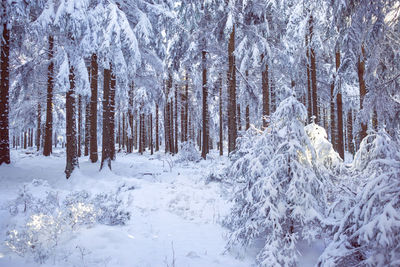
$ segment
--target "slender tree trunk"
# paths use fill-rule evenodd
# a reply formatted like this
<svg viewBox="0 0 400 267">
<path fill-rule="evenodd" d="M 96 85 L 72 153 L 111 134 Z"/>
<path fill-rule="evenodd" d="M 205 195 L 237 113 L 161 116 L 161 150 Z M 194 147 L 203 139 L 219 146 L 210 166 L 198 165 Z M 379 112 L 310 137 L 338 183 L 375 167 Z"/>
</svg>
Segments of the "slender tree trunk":
<svg viewBox="0 0 400 267">
<path fill-rule="evenodd" d="M 39 99 L 37 109 L 37 130 L 36 143 L 37 151 L 41 150 L 40 149 L 41 133 L 41 104 Z"/>
<path fill-rule="evenodd" d="M 155 150 L 156 152 L 159 151 L 159 108 L 157 103 L 156 105 L 156 112 L 155 117 L 156 115 L 155 122 Z"/>
<path fill-rule="evenodd" d="M 27 133 L 25 129 L 23 136 L 24 138 L 24 149 L 27 149 Z"/>
<path fill-rule="evenodd" d="M 354 155 L 354 151 L 353 134 L 353 119 L 352 110 L 351 108 L 348 112 L 347 124 L 348 144 L 348 151 L 353 155 Z"/>
<path fill-rule="evenodd" d="M 126 148 L 125 147 L 126 135 L 126 130 L 125 126 L 126 128 L 125 116 L 125 112 L 123 112 L 122 115 L 122 149 Z"/>
<path fill-rule="evenodd" d="M 171 99 L 170 108 L 170 138 L 169 142 L 170 146 L 170 150 L 172 154 L 175 154 L 174 137 L 174 103 L 173 99 Z"/>
<path fill-rule="evenodd" d="M 184 137 L 184 141 L 188 141 L 188 116 L 189 110 L 188 106 L 189 104 L 188 87 L 189 87 L 188 84 L 189 81 L 188 72 L 186 72 L 186 76 L 185 93 L 185 103 L 184 101 L 185 109 L 185 123 L 184 130 L 185 128 Z"/>
<path fill-rule="evenodd" d="M 66 139 L 67 143 L 66 152 L 66 167 L 65 171 L 67 180 L 69 178 L 76 167 L 79 167 L 77 152 L 76 139 L 76 116 L 75 112 L 76 108 L 75 97 L 75 82 L 74 67 L 70 65 L 70 73 L 69 75 L 70 87 L 67 91 L 66 96 Z"/>
<path fill-rule="evenodd" d="M 234 25 L 232 31 L 230 35 L 228 47 L 228 61 L 229 65 L 228 76 L 228 131 L 228 153 L 234 151 L 236 147 L 237 130 L 236 119 L 236 67 L 234 51 L 235 51 L 235 27 Z"/>
<path fill-rule="evenodd" d="M 311 46 L 310 51 L 311 71 L 311 75 L 312 95 L 312 101 L 313 109 L 312 107 L 313 116 L 315 116 L 315 121 L 318 125 L 319 123 L 318 103 L 317 93 L 317 89 L 316 68 L 316 61 L 315 52 L 312 44 L 313 32 L 313 16 L 310 16 L 310 22 L 309 26 L 310 34 L 310 44 Z"/>
<path fill-rule="evenodd" d="M 175 127 L 175 145 L 174 152 L 177 153 L 178 153 L 178 141 L 179 137 L 178 132 L 178 96 L 177 85 L 175 85 L 175 111 L 174 115 Z"/>
<path fill-rule="evenodd" d="M 48 73 L 47 82 L 47 108 L 46 113 L 45 134 L 43 154 L 45 156 L 49 156 L 52 151 L 52 140 L 53 136 L 52 129 L 53 124 L 52 109 L 52 105 L 54 81 L 53 77 L 54 75 L 53 49 L 54 45 L 54 39 L 51 35 L 48 37 L 49 43 L 48 57 L 49 59 Z"/>
<path fill-rule="evenodd" d="M 206 57 L 206 51 L 202 51 L 202 65 L 203 63 L 202 69 L 203 67 L 202 76 L 202 91 L 203 95 L 202 116 L 202 124 L 203 122 L 202 129 L 203 135 L 202 150 L 202 154 L 201 154 L 203 159 L 206 159 L 206 155 L 208 154 L 209 146 L 208 148 L 209 144 L 208 119 L 208 97 L 207 78 Z"/>
<path fill-rule="evenodd" d="M 330 103 L 330 119 L 331 129 L 330 127 L 331 132 L 330 137 L 331 135 L 331 142 L 334 149 L 337 150 L 337 146 L 336 129 L 335 110 L 335 101 L 334 90 L 335 84 L 334 86 L 334 81 L 332 81 L 330 91 L 331 100 Z"/>
<path fill-rule="evenodd" d="M 81 151 L 82 127 L 82 97 L 79 93 L 78 98 L 78 135 L 77 150 L 77 154 L 79 158 L 81 155 Z"/>
<path fill-rule="evenodd" d="M 143 141 L 142 143 L 143 137 L 142 129 L 143 127 L 142 114 L 140 114 L 139 117 L 139 147 L 138 152 L 141 154 L 143 154 Z"/>
<path fill-rule="evenodd" d="M 149 122 L 150 126 L 150 147 L 151 155 L 153 155 L 153 151 L 154 153 L 153 148 L 153 125 L 152 112 L 150 115 L 150 124 Z"/>
<path fill-rule="evenodd" d="M 241 119 L 241 113 L 240 104 L 237 104 L 237 120 L 238 130 L 240 131 L 242 130 Z"/>
<path fill-rule="evenodd" d="M 132 153 L 133 151 L 133 144 L 134 130 L 133 111 L 133 95 L 134 85 L 133 80 L 130 87 L 128 103 L 128 120 L 131 132 L 129 134 L 127 146 L 127 151 L 128 153 Z"/>
<path fill-rule="evenodd" d="M 221 157 L 223 154 L 223 110 L 222 91 L 222 79 L 221 74 L 220 72 L 219 85 L 219 152 Z"/>
<path fill-rule="evenodd" d="M 337 119 L 338 117 L 337 124 L 338 122 L 337 128 L 338 132 L 337 137 L 338 138 L 337 143 L 338 152 L 341 158 L 344 160 L 344 141 L 343 120 L 343 108 L 342 97 L 341 88 L 339 88 L 338 91 L 336 98 L 337 104 Z M 337 73 L 340 66 L 340 51 L 337 51 L 335 56 L 336 58 L 336 73 Z"/>
<path fill-rule="evenodd" d="M 262 115 L 263 115 L 262 121 L 262 125 L 264 129 L 268 126 L 267 118 L 270 114 L 269 101 L 269 74 L 268 65 L 266 62 L 262 64 L 266 66 L 265 67 L 262 72 L 262 95 L 263 111 Z M 261 61 L 265 60 L 264 59 L 264 55 L 262 53 L 261 57 Z"/>
<path fill-rule="evenodd" d="M 91 88 L 90 111 L 90 159 L 92 163 L 98 162 L 98 158 L 97 135 L 97 106 L 98 84 L 98 70 L 97 55 L 92 53 L 91 60 Z"/>
<path fill-rule="evenodd" d="M 87 98 L 85 98 L 85 128 L 84 133 L 85 131 L 84 151 L 84 156 L 88 156 L 89 155 L 89 151 L 90 133 L 90 107 L 89 102 Z"/>
<path fill-rule="evenodd" d="M 102 168 L 105 163 L 111 170 L 111 164 L 112 156 L 111 151 L 110 132 L 111 134 L 110 128 L 111 124 L 110 119 L 111 118 L 110 113 L 110 90 L 111 70 L 109 69 L 104 69 L 104 76 L 103 81 L 104 79 L 103 92 L 103 123 L 102 146 L 102 153 L 101 164 L 100 171 Z"/>
<path fill-rule="evenodd" d="M 375 108 L 374 108 L 373 112 L 372 121 L 372 126 L 374 131 L 378 131 L 378 121 L 377 112 Z"/>
<path fill-rule="evenodd" d="M 358 61 L 357 67 L 358 69 L 359 87 L 360 97 L 360 112 L 363 108 L 363 103 L 365 96 L 367 92 L 366 87 L 364 76 L 365 70 L 365 50 L 363 45 L 361 48 L 361 56 L 359 56 Z M 365 123 L 361 123 L 361 129 L 359 135 L 359 144 L 367 135 L 367 124 Z"/>
<path fill-rule="evenodd" d="M 312 96 L 311 82 L 310 65 L 310 52 L 308 39 L 309 37 L 307 33 L 305 37 L 306 54 L 307 64 L 306 62 L 307 81 L 307 110 L 308 120 L 310 120 L 312 116 L 312 100 L 311 102 Z"/>
<path fill-rule="evenodd" d="M 249 105 L 247 105 L 246 108 L 246 132 L 250 127 L 250 116 Z"/>
<path fill-rule="evenodd" d="M 115 102 L 116 82 L 116 78 L 113 70 L 111 70 L 110 92 L 110 142 L 110 147 L 111 159 L 115 161 L 116 156 L 115 151 Z"/>
</svg>

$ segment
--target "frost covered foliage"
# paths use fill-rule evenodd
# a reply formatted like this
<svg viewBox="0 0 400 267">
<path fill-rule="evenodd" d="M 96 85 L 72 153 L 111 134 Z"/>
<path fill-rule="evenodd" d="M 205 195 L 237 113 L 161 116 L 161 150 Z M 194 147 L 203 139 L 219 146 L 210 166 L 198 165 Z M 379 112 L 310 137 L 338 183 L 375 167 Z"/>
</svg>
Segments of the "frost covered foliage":
<svg viewBox="0 0 400 267">
<path fill-rule="evenodd" d="M 245 184 L 236 194 L 234 207 L 226 221 L 227 226 L 233 230 L 228 247 L 232 248 L 235 244 L 250 245 L 262 240 L 263 246 L 257 256 L 258 263 L 262 266 L 296 266 L 298 253 L 296 247 L 298 240 L 313 240 L 319 233 L 320 226 L 324 219 L 324 209 L 325 197 L 323 180 L 318 173 L 315 164 L 315 153 L 308 137 L 304 130 L 304 122 L 306 118 L 306 108 L 292 96 L 281 102 L 276 112 L 273 114 L 271 124 L 262 135 L 257 135 L 253 138 L 249 138 L 241 144 L 242 150 L 248 149 L 247 153 L 243 151 L 243 155 L 232 163 L 232 178 Z M 307 160 L 307 150 L 311 155 L 311 160 Z"/>
<path fill-rule="evenodd" d="M 200 160 L 201 158 L 200 154 L 197 148 L 196 147 L 195 143 L 191 141 L 189 141 L 182 143 L 181 146 L 176 162 L 196 162 Z"/>
<path fill-rule="evenodd" d="M 319 260 L 319 266 L 400 266 L 400 145 L 391 139 L 387 132 L 381 131 L 375 134 L 371 134 L 362 141 L 360 149 L 355 156 L 354 169 L 360 173 L 353 178 L 362 183 L 358 188 L 353 204 L 337 224 L 332 241 L 321 256 Z"/>
<path fill-rule="evenodd" d="M 314 123 L 311 123 L 304 128 L 306 132 L 316 153 L 316 162 L 319 166 L 323 165 L 326 169 L 333 169 L 339 167 L 342 161 L 338 153 L 334 150 L 332 145 L 327 138 L 327 134 L 325 129 Z M 311 152 L 307 152 L 307 156 L 311 161 Z"/>
<path fill-rule="evenodd" d="M 31 184 L 27 184 L 22 187 L 19 192 L 17 198 L 9 203 L 9 211 L 14 217 L 15 223 L 7 233 L 5 244 L 13 251 L 21 256 L 30 255 L 38 263 L 44 263 L 50 257 L 55 255 L 59 244 L 69 239 L 73 232 L 79 230 L 79 226 L 92 226 L 97 223 L 109 225 L 119 225 L 123 224 L 130 219 L 130 214 L 122 209 L 123 205 L 117 194 L 98 194 L 93 197 L 85 191 L 72 192 L 63 197 L 61 192 L 52 191 L 46 182 L 41 180 L 34 180 Z"/>
</svg>

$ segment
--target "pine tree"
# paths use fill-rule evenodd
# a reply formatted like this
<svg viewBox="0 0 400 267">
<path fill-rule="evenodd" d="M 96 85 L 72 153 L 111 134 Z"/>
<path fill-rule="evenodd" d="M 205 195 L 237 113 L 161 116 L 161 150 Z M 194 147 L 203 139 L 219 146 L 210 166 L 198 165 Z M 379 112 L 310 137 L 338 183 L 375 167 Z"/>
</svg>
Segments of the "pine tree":
<svg viewBox="0 0 400 267">
<path fill-rule="evenodd" d="M 102 169 L 105 163 L 111 170 L 111 162 L 112 158 L 111 149 L 110 135 L 111 131 L 110 129 L 111 123 L 110 118 L 111 120 L 110 111 L 110 86 L 111 74 L 111 70 L 105 68 L 104 71 L 103 82 L 104 80 L 103 91 L 103 122 L 102 145 L 102 153 L 100 170 Z"/>
<path fill-rule="evenodd" d="M 54 38 L 51 34 L 48 38 L 49 42 L 49 46 L 48 53 L 49 60 L 47 86 L 47 99 L 46 118 L 45 129 L 44 144 L 43 155 L 48 156 L 52 153 L 53 122 L 53 102 L 54 72 L 54 64 L 53 59 L 54 55 Z"/>
<path fill-rule="evenodd" d="M 232 30 L 230 34 L 228 46 L 228 154 L 235 150 L 236 144 L 237 133 L 236 116 L 236 65 L 234 52 L 235 50 L 235 26 L 234 24 Z"/>
<path fill-rule="evenodd" d="M 93 164 L 98 161 L 97 138 L 97 107 L 98 85 L 98 71 L 97 54 L 93 53 L 91 56 L 91 78 L 90 82 L 91 86 L 90 111 L 90 128 L 89 126 L 90 132 L 90 159 Z"/>
</svg>

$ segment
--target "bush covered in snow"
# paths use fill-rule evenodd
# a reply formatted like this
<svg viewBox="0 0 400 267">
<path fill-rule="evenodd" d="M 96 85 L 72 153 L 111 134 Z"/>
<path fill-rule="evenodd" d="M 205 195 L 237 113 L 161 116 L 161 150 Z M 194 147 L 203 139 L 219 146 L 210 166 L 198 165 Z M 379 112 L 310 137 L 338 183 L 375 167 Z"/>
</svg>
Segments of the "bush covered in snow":
<svg viewBox="0 0 400 267">
<path fill-rule="evenodd" d="M 200 154 L 195 144 L 195 143 L 190 140 L 189 141 L 183 142 L 181 145 L 179 152 L 177 156 L 176 162 L 196 162 L 200 160 L 201 158 Z"/>
<path fill-rule="evenodd" d="M 31 255 L 37 263 L 43 263 L 53 254 L 60 242 L 67 240 L 72 232 L 78 230 L 81 225 L 91 226 L 97 223 L 109 225 L 123 225 L 126 221 L 130 219 L 130 214 L 123 209 L 124 205 L 123 201 L 119 198 L 119 194 L 113 193 L 109 194 L 103 193 L 92 196 L 86 191 L 78 191 L 67 194 L 63 196 L 63 192 L 53 191 L 46 182 L 41 180 L 35 180 L 30 184 L 26 184 L 19 190 L 17 198 L 9 203 L 9 213 L 15 216 L 15 225 L 11 229 L 7 231 L 6 244 L 10 249 L 19 255 Z"/>
<path fill-rule="evenodd" d="M 315 165 L 315 151 L 304 129 L 304 123 L 306 116 L 306 109 L 293 95 L 282 101 L 272 118 L 271 124 L 261 135 L 257 134 L 242 140 L 238 151 L 241 155 L 235 157 L 231 167 L 231 176 L 235 181 L 243 184 L 236 194 L 234 207 L 226 220 L 226 225 L 232 229 L 232 233 L 228 246 L 230 248 L 237 244 L 248 245 L 258 240 L 263 240 L 263 246 L 258 254 L 257 259 L 261 266 L 291 266 L 296 264 L 298 253 L 296 247 L 299 240 L 312 240 L 318 236 L 324 219 L 325 205 L 325 179 L 321 175 Z"/>
<path fill-rule="evenodd" d="M 362 141 L 361 146 L 354 159 L 353 166 L 355 175 L 351 179 L 354 185 L 362 184 L 356 188 L 356 195 L 346 213 L 337 222 L 333 230 L 333 239 L 319 259 L 319 265 L 324 266 L 395 266 L 400 265 L 400 145 L 392 140 L 386 132 L 382 131 L 378 133 L 369 135 Z M 344 198 L 339 198 L 337 202 L 342 202 Z"/>
</svg>

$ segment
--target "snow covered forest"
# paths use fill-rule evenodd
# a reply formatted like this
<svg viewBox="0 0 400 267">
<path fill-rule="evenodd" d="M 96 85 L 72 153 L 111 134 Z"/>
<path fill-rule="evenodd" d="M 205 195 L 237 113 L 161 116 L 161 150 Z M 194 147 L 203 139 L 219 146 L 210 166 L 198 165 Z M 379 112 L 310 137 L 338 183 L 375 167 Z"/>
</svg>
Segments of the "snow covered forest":
<svg viewBox="0 0 400 267">
<path fill-rule="evenodd" d="M 400 1 L 395 0 L 1 0 L 0 161 L 0 266 L 168 266 L 172 267 L 189 266 L 400 266 Z"/>
</svg>

